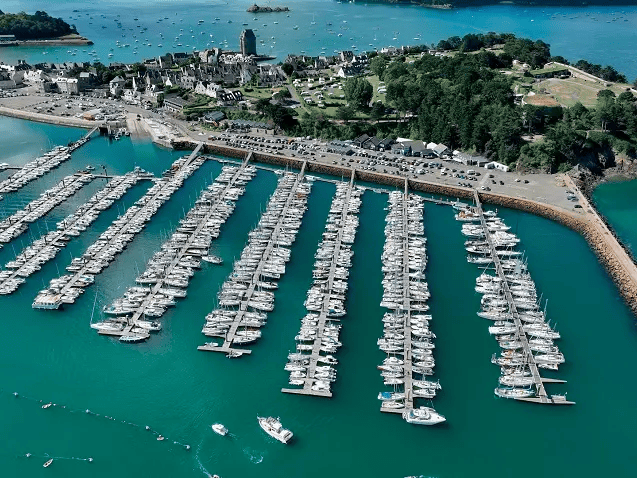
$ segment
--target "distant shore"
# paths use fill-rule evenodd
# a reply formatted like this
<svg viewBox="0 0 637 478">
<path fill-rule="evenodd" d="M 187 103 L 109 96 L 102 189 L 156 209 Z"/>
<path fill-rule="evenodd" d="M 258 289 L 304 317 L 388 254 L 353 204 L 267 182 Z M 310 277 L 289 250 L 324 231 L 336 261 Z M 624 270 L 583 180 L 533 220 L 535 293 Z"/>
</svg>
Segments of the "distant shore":
<svg viewBox="0 0 637 478">
<path fill-rule="evenodd" d="M 28 40 L 17 40 L 5 42 L 0 42 L 0 46 L 52 46 L 83 45 L 93 45 L 92 41 L 82 36 L 76 35 L 68 35 L 61 37 L 48 39 Z"/>
</svg>

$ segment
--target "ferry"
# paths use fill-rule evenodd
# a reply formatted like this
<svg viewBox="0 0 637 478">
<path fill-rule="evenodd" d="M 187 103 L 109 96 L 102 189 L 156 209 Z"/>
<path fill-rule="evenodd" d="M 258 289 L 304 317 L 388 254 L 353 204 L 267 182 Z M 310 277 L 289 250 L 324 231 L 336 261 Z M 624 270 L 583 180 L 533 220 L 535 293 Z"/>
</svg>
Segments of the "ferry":
<svg viewBox="0 0 637 478">
<path fill-rule="evenodd" d="M 289 440 L 293 437 L 293 433 L 288 430 L 283 428 L 278 418 L 270 417 L 257 417 L 260 426 L 267 434 L 281 442 L 287 444 Z"/>
</svg>

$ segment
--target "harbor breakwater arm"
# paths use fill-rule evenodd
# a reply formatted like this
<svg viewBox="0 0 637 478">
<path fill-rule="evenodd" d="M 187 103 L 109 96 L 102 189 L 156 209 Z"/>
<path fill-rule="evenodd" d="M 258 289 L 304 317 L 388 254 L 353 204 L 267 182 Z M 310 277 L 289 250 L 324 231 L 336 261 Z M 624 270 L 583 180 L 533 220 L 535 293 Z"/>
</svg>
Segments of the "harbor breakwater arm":
<svg viewBox="0 0 637 478">
<path fill-rule="evenodd" d="M 63 117 L 55 115 L 51 115 L 40 113 L 31 112 L 0 106 L 0 115 L 39 122 L 64 126 L 77 127 L 91 129 L 98 125 L 100 122 L 86 120 L 72 117 Z"/>
<path fill-rule="evenodd" d="M 624 248 L 599 216 L 592 205 L 571 178 L 567 176 L 566 183 L 578 196 L 582 208 L 578 213 L 537 201 L 489 192 L 479 192 L 480 199 L 484 203 L 523 211 L 555 221 L 581 234 L 585 239 L 617 287 L 620 294 L 633 313 L 637 317 L 637 266 Z M 409 188 L 420 192 L 472 200 L 474 189 L 441 184 L 416 179 L 408 179 Z M 404 187 L 405 178 L 397 175 L 367 171 L 355 170 L 355 179 L 392 187 Z M 251 160 L 255 162 L 300 169 L 305 161 L 296 158 L 260 153 L 253 153 Z M 351 173 L 351 168 L 308 161 L 306 171 L 347 178 Z M 207 152 L 238 158 L 245 158 L 248 151 L 235 148 L 207 143 L 204 147 Z"/>
</svg>

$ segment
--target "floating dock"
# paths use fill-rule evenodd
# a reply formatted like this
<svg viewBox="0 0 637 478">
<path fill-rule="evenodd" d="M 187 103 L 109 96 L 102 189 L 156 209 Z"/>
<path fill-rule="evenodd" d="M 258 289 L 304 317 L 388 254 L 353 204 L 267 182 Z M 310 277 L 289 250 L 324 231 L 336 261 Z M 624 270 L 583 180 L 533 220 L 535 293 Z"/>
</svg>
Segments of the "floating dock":
<svg viewBox="0 0 637 478">
<path fill-rule="evenodd" d="M 26 278 L 40 269 L 41 265 L 54 258 L 59 251 L 66 246 L 67 242 L 73 237 L 77 236 L 96 220 L 101 212 L 107 209 L 141 179 L 148 179 L 148 175 L 140 171 L 134 171 L 122 176 L 114 177 L 106 186 L 98 191 L 85 203 L 78 207 L 76 211 L 61 221 L 57 223 L 57 229 L 34 241 L 18 254 L 15 259 L 7 263 L 4 270 L 0 272 L 0 294 L 6 295 L 15 291 Z"/>
<path fill-rule="evenodd" d="M 43 193 L 20 210 L 0 222 L 0 243 L 7 243 L 18 237 L 27 230 L 28 224 L 38 220 L 54 208 L 66 200 L 78 191 L 85 185 L 93 181 L 96 177 L 90 174 L 76 173 L 64 178 L 56 185 Z"/>
<path fill-rule="evenodd" d="M 212 342 L 199 347 L 198 350 L 226 353 L 236 357 L 252 352 L 250 350 L 233 346 L 238 331 L 247 312 L 260 280 L 264 271 L 264 267 L 268 262 L 283 230 L 289 209 L 294 202 L 299 200 L 298 191 L 304 177 L 306 163 L 304 163 L 299 173 L 295 175 L 293 186 L 286 193 L 286 201 L 278 212 L 276 224 L 269 234 L 268 242 L 256 268 L 251 276 L 246 290 L 242 293 L 238 308 L 234 313 L 232 322 L 227 330 L 223 335 L 223 343 L 219 344 Z M 219 337 L 219 334 L 208 334 L 204 326 L 203 334 L 212 337 Z M 304 194 L 301 198 L 305 204 L 306 199 Z M 249 242 L 244 251 L 250 247 Z"/>
<path fill-rule="evenodd" d="M 202 253 L 193 254 L 192 250 L 208 250 L 212 237 L 207 240 L 207 245 L 203 246 L 198 243 L 201 239 L 202 234 L 210 229 L 209 221 L 214 217 L 221 217 L 221 206 L 227 207 L 229 200 L 227 194 L 236 187 L 236 183 L 240 179 L 245 183 L 254 176 L 255 168 L 247 174 L 248 158 L 239 166 L 233 166 L 234 172 L 222 172 L 212 185 L 219 185 L 219 189 L 213 194 L 209 188 L 204 190 L 194 206 L 186 215 L 185 219 L 209 200 L 204 198 L 215 197 L 207 205 L 204 213 L 196 218 L 197 225 L 193 231 L 188 233 L 188 237 L 185 242 L 180 242 L 179 248 L 170 262 L 163 267 L 162 274 L 151 287 L 139 306 L 130 315 L 126 315 L 127 325 L 123 331 L 124 335 L 138 329 L 138 321 L 146 318 L 149 308 L 157 308 L 154 304 L 159 296 L 165 295 L 161 290 L 167 286 L 166 282 L 174 270 L 180 268 L 180 264 L 187 257 L 201 258 Z M 227 177 L 221 182 L 221 177 Z M 168 243 L 174 240 L 172 236 Z M 224 222 L 228 218 L 224 216 Z M 151 316 L 156 317 L 157 313 Z M 231 177 L 227 178 L 230 173 Z"/>
<path fill-rule="evenodd" d="M 17 191 L 34 180 L 52 170 L 71 157 L 71 153 L 90 140 L 90 138 L 99 128 L 95 127 L 79 140 L 72 143 L 68 146 L 58 146 L 43 156 L 29 162 L 8 178 L 0 182 L 0 201 L 4 194 Z M 10 170 L 15 168 L 6 168 Z"/>
<path fill-rule="evenodd" d="M 32 308 L 57 309 L 64 303 L 73 303 L 78 296 L 83 292 L 85 287 L 93 283 L 95 275 L 101 273 L 142 229 L 145 225 L 161 206 L 165 202 L 183 185 L 183 181 L 201 166 L 205 160 L 197 155 L 201 145 L 190 156 L 178 159 L 162 179 L 156 180 L 153 186 L 121 217 L 112 223 L 96 242 L 91 245 L 81 257 L 73 260 L 70 267 L 76 264 L 80 267 L 74 274 L 52 280 L 49 288 L 40 292 L 32 304 Z"/>
<path fill-rule="evenodd" d="M 543 404 L 572 405 L 576 402 L 569 401 L 560 396 L 554 397 L 549 397 L 544 387 L 544 383 L 564 383 L 564 381 L 553 379 L 543 379 L 540 375 L 538 367 L 530 347 L 526 333 L 524 331 L 520 316 L 507 281 L 503 267 L 495 245 L 494 244 L 488 227 L 485 218 L 478 192 L 474 190 L 475 211 L 479 216 L 482 227 L 485 233 L 485 238 L 491 251 L 491 257 L 495 266 L 495 270 L 499 278 L 504 289 L 506 301 L 508 302 L 509 311 L 516 328 L 516 338 L 521 342 L 524 356 L 532 376 L 536 393 L 536 397 L 515 398 L 516 400 Z"/>
<path fill-rule="evenodd" d="M 310 354 L 304 354 L 303 361 L 307 361 L 306 376 L 303 380 L 302 388 L 281 388 L 283 393 L 315 396 L 332 398 L 331 388 L 323 388 L 314 386 L 317 379 L 316 372 L 319 361 L 323 358 L 320 353 L 325 341 L 333 342 L 333 337 L 325 334 L 326 323 L 341 322 L 338 318 L 330 317 L 330 303 L 333 299 L 335 275 L 337 266 L 343 250 L 343 233 L 351 206 L 352 194 L 354 187 L 354 171 L 351 176 L 347 187 L 345 199 L 334 223 L 338 228 L 326 284 L 324 288 L 325 292 L 322 299 L 322 305 L 318 315 L 317 331 Z"/>
</svg>

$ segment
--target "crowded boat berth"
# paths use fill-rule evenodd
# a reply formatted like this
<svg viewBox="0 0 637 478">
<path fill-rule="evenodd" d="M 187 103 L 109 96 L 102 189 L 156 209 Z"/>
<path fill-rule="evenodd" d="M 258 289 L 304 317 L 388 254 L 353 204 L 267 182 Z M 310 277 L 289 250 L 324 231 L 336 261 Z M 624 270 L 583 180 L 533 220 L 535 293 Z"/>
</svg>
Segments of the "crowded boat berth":
<svg viewBox="0 0 637 478">
<path fill-rule="evenodd" d="M 94 128 L 81 139 L 67 146 L 57 146 L 50 151 L 39 157 L 29 162 L 8 178 L 0 182 L 0 201 L 4 194 L 17 191 L 36 179 L 44 175 L 64 162 L 71 158 L 71 153 L 87 142 L 88 142 L 91 136 L 98 128 Z"/>
<path fill-rule="evenodd" d="M 48 309 L 59 309 L 62 304 L 71 304 L 84 292 L 84 288 L 92 284 L 96 275 L 102 272 L 127 246 L 159 209 L 205 161 L 204 157 L 197 155 L 199 147 L 190 156 L 178 158 L 169 170 L 165 172 L 162 178 L 155 179 L 154 183 L 142 197 L 121 216 L 116 219 L 80 257 L 73 258 L 67 270 L 71 273 L 51 280 L 49 286 L 37 295 L 32 305 L 33 308 Z"/>
<path fill-rule="evenodd" d="M 500 367 L 501 373 L 498 386 L 494 389 L 495 396 L 539 403 L 556 404 L 573 404 L 563 395 L 548 395 L 544 383 L 563 383 L 563 380 L 540 377 L 539 369 L 556 371 L 565 359 L 554 341 L 561 337 L 546 320 L 546 310 L 542 309 L 535 285 L 520 252 L 515 250 L 520 240 L 494 211 L 483 211 L 477 193 L 475 197 L 476 207 L 458 204 L 454 206 L 458 211 L 454 218 L 462 224 L 462 233 L 466 238 L 465 247 L 468 253 L 467 261 L 476 264 L 483 270 L 476 280 L 476 292 L 482 294 L 481 309 L 477 315 L 492 322 L 487 331 L 495 337 L 500 348 L 500 353 L 492 355 L 491 362 Z"/>
<path fill-rule="evenodd" d="M 287 263 L 290 259 L 292 245 L 300 228 L 303 216 L 307 208 L 307 201 L 311 188 L 311 181 L 304 177 L 304 168 L 299 174 L 279 171 L 280 177 L 274 192 L 256 227 L 248 234 L 248 242 L 244 248 L 239 259 L 233 264 L 233 271 L 222 286 L 218 296 L 218 307 L 206 316 L 206 322 L 201 333 L 214 339 L 197 349 L 205 351 L 213 351 L 225 353 L 229 358 L 236 358 L 251 351 L 240 346 L 255 343 L 261 336 L 261 327 L 265 325 L 267 320 L 267 313 L 274 309 L 274 291 L 278 287 L 277 282 L 285 273 Z"/>
<path fill-rule="evenodd" d="M 13 293 L 23 283 L 27 277 L 40 270 L 43 264 L 53 259 L 61 249 L 65 247 L 72 238 L 78 236 L 88 228 L 99 216 L 101 212 L 109 208 L 141 179 L 149 179 L 152 175 L 137 167 L 134 171 L 113 178 L 101 189 L 94 194 L 88 201 L 81 205 L 71 214 L 56 224 L 56 229 L 35 240 L 23 250 L 12 260 L 5 264 L 4 270 L 0 271 L 0 294 L 4 295 Z"/>
<path fill-rule="evenodd" d="M 91 174 L 75 173 L 64 178 L 59 183 L 45 191 L 37 198 L 30 202 L 23 208 L 17 211 L 10 216 L 0 221 L 0 247 L 16 238 L 22 234 L 28 229 L 28 225 L 39 219 L 73 195 L 84 186 L 94 180 L 95 176 Z"/>
<path fill-rule="evenodd" d="M 421 196 L 409 194 L 406 187 L 404 192 L 394 191 L 389 194 L 388 213 L 386 217 L 385 240 L 382 257 L 383 291 L 381 306 L 387 310 L 383 317 L 383 337 L 379 338 L 377 344 L 387 356 L 378 367 L 387 390 L 379 393 L 378 398 L 381 402 L 381 412 L 400 413 L 408 423 L 423 425 L 434 425 L 445 422 L 446 418 L 430 407 L 416 406 L 418 400 L 432 401 L 440 387 L 439 382 L 432 379 L 435 363 L 433 356 L 435 334 L 428 328 L 431 317 L 427 303 L 430 296 L 425 275 L 427 264 L 426 241 L 423 222 L 424 200 Z"/>
<path fill-rule="evenodd" d="M 137 332 L 152 332 L 161 330 L 160 324 L 151 320 L 162 316 L 168 308 L 177 304 L 175 299 L 185 297 L 189 280 L 202 265 L 202 258 L 207 256 L 213 240 L 219 237 L 221 227 L 234 211 L 236 202 L 245 190 L 244 186 L 256 175 L 256 167 L 245 164 L 240 167 L 226 165 L 213 183 L 203 190 L 192 209 L 179 221 L 179 225 L 173 234 L 149 260 L 145 271 L 136 278 L 136 286 L 129 287 L 122 297 L 114 301 L 104 312 L 112 318 L 92 325 L 96 329 L 105 334 L 126 328 L 126 333 L 119 339 L 125 341 Z"/>
<path fill-rule="evenodd" d="M 290 373 L 289 384 L 300 388 L 283 388 L 281 392 L 328 397 L 332 396 L 331 385 L 336 379 L 336 368 L 337 360 L 334 355 L 342 345 L 339 338 L 342 318 L 346 315 L 345 303 L 348 286 L 349 271 L 354 253 L 352 249 L 359 223 L 358 215 L 362 201 L 363 188 L 353 186 L 353 174 L 350 183 L 339 182 L 330 209 L 322 239 L 315 254 L 312 286 L 308 291 L 304 306 L 308 312 L 301 320 L 301 328 L 295 338 L 296 350 L 288 355 L 288 362 L 284 369 Z"/>
</svg>

